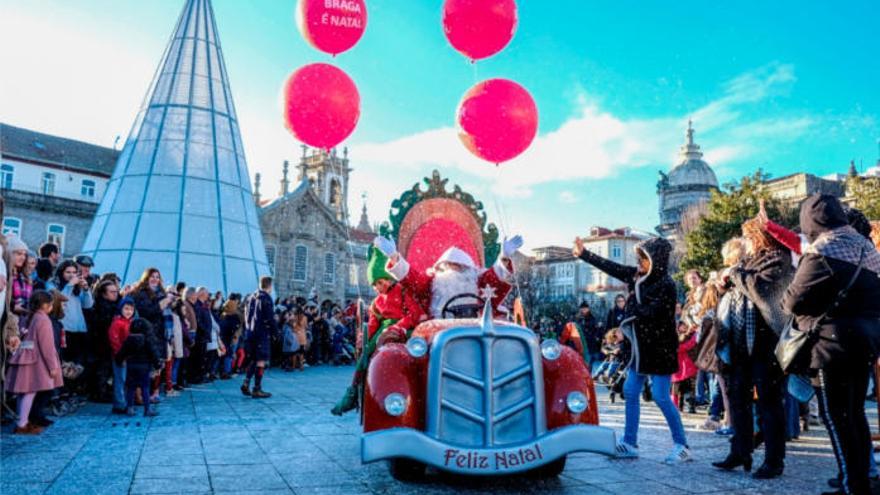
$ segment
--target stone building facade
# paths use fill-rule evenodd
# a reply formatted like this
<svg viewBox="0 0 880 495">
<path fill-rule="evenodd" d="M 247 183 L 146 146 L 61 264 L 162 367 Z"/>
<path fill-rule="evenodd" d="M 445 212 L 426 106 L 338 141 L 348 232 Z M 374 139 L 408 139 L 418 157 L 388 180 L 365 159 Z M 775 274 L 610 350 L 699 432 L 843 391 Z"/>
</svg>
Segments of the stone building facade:
<svg viewBox="0 0 880 495">
<path fill-rule="evenodd" d="M 66 257 L 79 253 L 119 154 L 118 150 L 42 133 L 5 124 L 0 124 L 0 186 L 5 203 L 5 209 L 2 227 L 4 234 L 20 236 L 34 252 L 43 243 L 49 241 L 57 243 Z"/>
<path fill-rule="evenodd" d="M 329 152 L 304 148 L 300 163 L 296 166 L 299 172 L 294 190 L 290 191 L 289 164 L 285 160 L 278 198 L 263 202 L 259 190 L 259 181 L 255 185 L 255 201 L 262 206 L 259 211 L 260 221 L 268 261 L 275 279 L 275 291 L 278 296 L 309 297 L 313 295 L 321 302 L 327 300 L 339 302 L 360 297 L 369 298 L 373 294 L 366 281 L 366 257 L 367 247 L 374 237 L 364 207 L 358 227 L 349 227 L 347 205 L 348 183 L 350 170 L 346 149 L 340 157 L 334 149 Z"/>
</svg>

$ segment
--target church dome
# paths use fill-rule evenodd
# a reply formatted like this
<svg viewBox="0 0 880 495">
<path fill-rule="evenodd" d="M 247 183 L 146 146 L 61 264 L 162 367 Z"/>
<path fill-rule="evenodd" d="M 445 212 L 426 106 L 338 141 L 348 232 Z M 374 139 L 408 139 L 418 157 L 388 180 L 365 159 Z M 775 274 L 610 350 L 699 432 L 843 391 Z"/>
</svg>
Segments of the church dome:
<svg viewBox="0 0 880 495">
<path fill-rule="evenodd" d="M 700 146 L 694 143 L 694 131 L 689 121 L 689 126 L 687 132 L 687 142 L 681 146 L 680 154 L 681 158 L 678 164 L 674 166 L 668 175 L 668 185 L 673 187 L 676 186 L 708 186 L 718 188 L 718 183 L 716 175 L 709 165 L 702 159 L 703 154 L 700 150 Z"/>
</svg>

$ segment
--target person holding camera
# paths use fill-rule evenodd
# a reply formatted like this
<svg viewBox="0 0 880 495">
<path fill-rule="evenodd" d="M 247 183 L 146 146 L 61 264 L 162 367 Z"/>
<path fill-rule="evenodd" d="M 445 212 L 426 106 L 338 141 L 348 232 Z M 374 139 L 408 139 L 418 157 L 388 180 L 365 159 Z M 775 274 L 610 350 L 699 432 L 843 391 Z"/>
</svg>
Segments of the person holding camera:
<svg viewBox="0 0 880 495">
<path fill-rule="evenodd" d="M 47 286 L 47 290 L 55 289 L 68 298 L 65 309 L 65 315 L 61 322 L 65 332 L 66 347 L 64 359 L 80 365 L 85 364 L 89 349 L 87 335 L 87 326 L 84 311 L 93 307 L 94 301 L 86 280 L 80 276 L 79 270 L 75 262 L 71 260 L 65 260 L 58 265 L 54 279 Z"/>
</svg>

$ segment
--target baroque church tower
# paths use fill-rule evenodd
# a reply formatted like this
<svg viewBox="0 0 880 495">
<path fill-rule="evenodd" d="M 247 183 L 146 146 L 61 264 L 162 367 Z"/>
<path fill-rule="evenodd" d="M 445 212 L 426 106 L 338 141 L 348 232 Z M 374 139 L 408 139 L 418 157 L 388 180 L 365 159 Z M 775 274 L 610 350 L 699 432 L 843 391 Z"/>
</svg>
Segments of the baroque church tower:
<svg viewBox="0 0 880 495">
<path fill-rule="evenodd" d="M 308 179 L 315 193 L 334 213 L 336 219 L 348 226 L 348 216 L 347 205 L 349 177 L 352 170 L 349 166 L 348 152 L 347 147 L 343 149 L 341 158 L 337 153 L 336 148 L 327 151 L 311 148 L 303 145 L 301 158 L 298 167 L 299 171 L 298 182 Z"/>
</svg>

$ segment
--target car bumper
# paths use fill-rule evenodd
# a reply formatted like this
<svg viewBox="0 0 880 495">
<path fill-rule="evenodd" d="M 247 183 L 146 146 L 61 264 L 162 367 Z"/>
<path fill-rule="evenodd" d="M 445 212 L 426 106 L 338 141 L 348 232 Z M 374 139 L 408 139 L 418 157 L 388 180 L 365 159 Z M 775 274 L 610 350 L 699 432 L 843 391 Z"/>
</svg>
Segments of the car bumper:
<svg viewBox="0 0 880 495">
<path fill-rule="evenodd" d="M 615 432 L 609 428 L 589 425 L 573 425 L 550 431 L 535 439 L 518 445 L 494 448 L 471 448 L 448 445 L 421 432 L 410 428 L 396 428 L 363 434 L 361 441 L 362 463 L 368 463 L 384 459 L 407 458 L 447 471 L 464 474 L 492 475 L 527 471 L 551 462 L 565 455 L 576 452 L 593 452 L 611 456 L 615 454 Z"/>
</svg>

